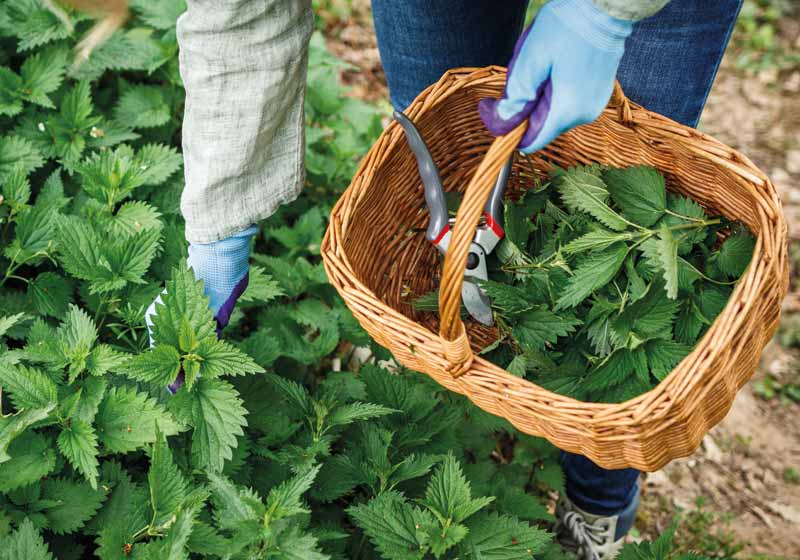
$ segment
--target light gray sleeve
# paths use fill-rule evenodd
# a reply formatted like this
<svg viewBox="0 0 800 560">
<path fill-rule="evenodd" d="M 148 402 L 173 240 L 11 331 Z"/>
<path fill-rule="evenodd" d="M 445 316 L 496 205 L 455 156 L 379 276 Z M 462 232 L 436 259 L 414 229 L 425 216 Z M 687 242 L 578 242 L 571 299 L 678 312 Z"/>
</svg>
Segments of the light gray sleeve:
<svg viewBox="0 0 800 560">
<path fill-rule="evenodd" d="M 595 5 L 610 15 L 619 19 L 634 20 L 640 20 L 655 14 L 669 2 L 669 0 L 592 0 Z"/>
<path fill-rule="evenodd" d="M 312 0 L 188 0 L 188 10 L 179 18 L 177 31 L 180 50 L 180 69 L 186 92 L 186 100 L 182 136 L 186 182 L 181 201 L 181 209 L 186 222 L 186 237 L 191 243 L 209 243 L 226 237 L 270 215 L 281 205 L 294 199 L 301 190 L 304 180 L 304 124 L 303 103 L 306 79 L 308 44 L 313 28 Z"/>
</svg>

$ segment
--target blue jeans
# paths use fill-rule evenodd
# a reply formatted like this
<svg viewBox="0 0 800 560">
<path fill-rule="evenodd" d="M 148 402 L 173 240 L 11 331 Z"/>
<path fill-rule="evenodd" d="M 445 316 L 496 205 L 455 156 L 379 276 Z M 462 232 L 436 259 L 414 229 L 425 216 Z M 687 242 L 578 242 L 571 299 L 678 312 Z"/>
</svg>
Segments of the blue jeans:
<svg viewBox="0 0 800 560">
<path fill-rule="evenodd" d="M 389 87 L 391 102 L 396 109 L 403 110 L 425 88 L 439 79 L 446 70 L 456 67 L 476 67 L 507 64 L 524 22 L 527 0 L 372 0 L 372 7 L 379 48 Z M 627 42 L 625 53 L 617 77 L 628 97 L 645 107 L 689 126 L 696 127 L 743 0 L 673 0 L 655 16 L 637 23 Z M 563 452 L 562 464 L 566 477 L 566 494 L 581 509 L 597 515 L 615 515 L 631 502 L 638 490 L 638 471 L 632 469 L 604 470 L 583 456 Z"/>
</svg>

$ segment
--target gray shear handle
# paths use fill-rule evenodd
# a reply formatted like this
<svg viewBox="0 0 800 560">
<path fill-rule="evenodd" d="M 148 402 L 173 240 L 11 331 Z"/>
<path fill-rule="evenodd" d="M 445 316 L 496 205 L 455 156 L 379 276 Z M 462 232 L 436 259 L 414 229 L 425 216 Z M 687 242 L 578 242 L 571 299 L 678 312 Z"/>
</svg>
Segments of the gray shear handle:
<svg viewBox="0 0 800 560">
<path fill-rule="evenodd" d="M 425 197 L 430 215 L 430 220 L 425 237 L 429 241 L 434 242 L 448 223 L 448 214 L 444 190 L 438 169 L 422 137 L 412 121 L 401 112 L 395 111 L 393 115 L 403 128 L 405 132 L 408 144 L 415 156 L 424 187 Z"/>
<path fill-rule="evenodd" d="M 498 225 L 502 225 L 503 221 L 503 198 L 511 171 L 513 162 L 513 153 L 501 169 L 494 187 L 491 192 L 484 209 Z"/>
</svg>

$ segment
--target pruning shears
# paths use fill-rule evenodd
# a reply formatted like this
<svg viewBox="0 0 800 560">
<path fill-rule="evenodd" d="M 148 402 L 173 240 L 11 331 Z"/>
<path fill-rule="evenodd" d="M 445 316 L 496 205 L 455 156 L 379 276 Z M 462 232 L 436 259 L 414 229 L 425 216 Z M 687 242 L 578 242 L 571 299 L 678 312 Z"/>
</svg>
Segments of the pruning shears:
<svg viewBox="0 0 800 560">
<path fill-rule="evenodd" d="M 510 173 L 513 159 L 513 155 L 502 168 L 486 203 L 482 217 L 470 246 L 462 287 L 462 300 L 469 314 L 477 321 L 488 326 L 493 325 L 493 317 L 490 300 L 479 283 L 488 279 L 486 259 L 505 235 L 502 225 L 503 207 L 503 198 Z M 449 219 L 444 190 L 439 171 L 420 133 L 411 120 L 401 112 L 395 111 L 393 115 L 404 129 L 408 144 L 415 156 L 424 188 L 426 202 L 430 215 L 430 219 L 425 238 L 432 243 L 442 255 L 448 250 L 454 220 Z"/>
</svg>

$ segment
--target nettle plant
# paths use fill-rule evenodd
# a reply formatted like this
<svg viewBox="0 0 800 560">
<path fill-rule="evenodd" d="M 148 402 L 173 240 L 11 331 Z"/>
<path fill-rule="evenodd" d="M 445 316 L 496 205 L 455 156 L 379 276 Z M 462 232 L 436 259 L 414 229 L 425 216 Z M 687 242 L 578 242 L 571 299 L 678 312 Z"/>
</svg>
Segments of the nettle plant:
<svg viewBox="0 0 800 560">
<path fill-rule="evenodd" d="M 564 486 L 556 450 L 544 441 L 516 433 L 508 423 L 489 415 L 412 371 L 384 369 L 373 363 L 343 369 L 354 346 L 370 347 L 377 361 L 389 358 L 363 331 L 326 280 L 318 253 L 329 207 L 380 130 L 383 111 L 347 96 L 336 78 L 341 65 L 326 50 L 319 34 L 312 40 L 307 103 L 309 186 L 305 194 L 265 223 L 255 244 L 250 284 L 221 339 L 217 338 L 202 287 L 185 266 L 185 245 L 178 203 L 182 184 L 179 134 L 183 97 L 176 57 L 175 20 L 185 5 L 171 0 L 134 0 L 132 21 L 80 65 L 73 65 L 72 47 L 92 21 L 67 10 L 74 32 L 36 0 L 0 3 L 0 454 L 0 558 L 286 558 L 562 558 L 549 535 L 551 493 Z M 151 345 L 144 321 L 145 308 L 161 293 Z M 173 396 L 164 389 L 182 371 L 187 383 Z"/>
</svg>

